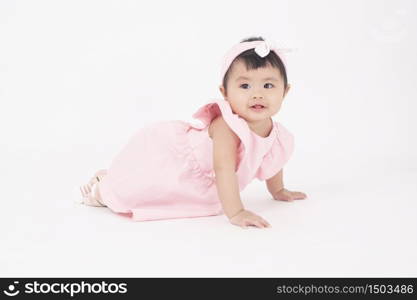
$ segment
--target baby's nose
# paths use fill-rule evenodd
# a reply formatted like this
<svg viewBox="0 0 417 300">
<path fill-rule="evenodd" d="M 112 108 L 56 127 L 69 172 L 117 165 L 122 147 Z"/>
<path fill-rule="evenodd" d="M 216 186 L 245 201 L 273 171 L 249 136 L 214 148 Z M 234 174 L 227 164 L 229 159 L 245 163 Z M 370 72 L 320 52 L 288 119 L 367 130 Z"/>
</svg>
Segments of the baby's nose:
<svg viewBox="0 0 417 300">
<path fill-rule="evenodd" d="M 254 99 L 263 99 L 263 95 L 260 93 L 256 93 L 251 97 Z"/>
</svg>

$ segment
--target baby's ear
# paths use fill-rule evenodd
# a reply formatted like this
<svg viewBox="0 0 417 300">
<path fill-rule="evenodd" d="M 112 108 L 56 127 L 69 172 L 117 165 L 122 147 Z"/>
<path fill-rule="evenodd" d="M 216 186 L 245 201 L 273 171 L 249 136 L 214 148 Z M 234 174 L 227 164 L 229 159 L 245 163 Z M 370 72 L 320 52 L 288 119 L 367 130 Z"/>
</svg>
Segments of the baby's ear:
<svg viewBox="0 0 417 300">
<path fill-rule="evenodd" d="M 284 98 L 286 96 L 291 87 L 290 83 L 289 85 L 288 83 L 287 86 L 284 92 Z"/>
<path fill-rule="evenodd" d="M 225 90 L 222 84 L 221 86 L 220 84 L 219 89 L 224 98 L 226 99 L 226 95 Z"/>
</svg>

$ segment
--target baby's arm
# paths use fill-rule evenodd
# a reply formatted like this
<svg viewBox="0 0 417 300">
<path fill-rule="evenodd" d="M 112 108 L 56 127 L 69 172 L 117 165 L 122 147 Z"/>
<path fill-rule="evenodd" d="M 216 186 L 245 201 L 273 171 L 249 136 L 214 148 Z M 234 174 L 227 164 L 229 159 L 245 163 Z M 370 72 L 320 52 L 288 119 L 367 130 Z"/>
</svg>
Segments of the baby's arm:
<svg viewBox="0 0 417 300">
<path fill-rule="evenodd" d="M 299 192 L 293 192 L 288 190 L 284 188 L 283 179 L 283 169 L 281 169 L 278 173 L 266 181 L 268 191 L 269 191 L 275 200 L 281 200 L 285 201 L 300 200 L 304 199 L 307 197 L 305 193 Z"/>
<path fill-rule="evenodd" d="M 283 169 L 281 169 L 278 173 L 269 179 L 266 180 L 267 188 L 270 193 L 274 196 L 277 192 L 283 188 Z"/>
<path fill-rule="evenodd" d="M 216 180 L 216 185 L 219 198 L 221 200 L 224 212 L 232 224 L 244 227 L 250 225 L 254 225 L 258 227 L 266 227 L 269 225 L 265 220 L 249 211 L 245 210 L 240 197 L 238 181 L 236 174 L 237 156 L 237 151 L 240 141 L 239 137 L 232 131 L 222 117 L 220 116 L 213 120 L 210 125 L 209 132 L 213 140 L 213 164 Z"/>
</svg>

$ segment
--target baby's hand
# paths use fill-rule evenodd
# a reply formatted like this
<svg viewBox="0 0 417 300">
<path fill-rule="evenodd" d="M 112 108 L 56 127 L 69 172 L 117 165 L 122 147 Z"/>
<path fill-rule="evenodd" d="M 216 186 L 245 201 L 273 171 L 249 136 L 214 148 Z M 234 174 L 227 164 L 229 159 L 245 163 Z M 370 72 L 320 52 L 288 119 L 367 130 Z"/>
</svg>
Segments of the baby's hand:
<svg viewBox="0 0 417 300">
<path fill-rule="evenodd" d="M 265 220 L 261 217 L 247 210 L 243 210 L 231 218 L 230 217 L 230 222 L 235 225 L 240 226 L 243 228 L 247 228 L 249 226 L 254 226 L 260 228 L 271 227 L 271 225 Z"/>
<path fill-rule="evenodd" d="M 307 197 L 307 195 L 301 192 L 290 191 L 284 188 L 282 189 L 273 195 L 273 198 L 276 200 L 289 201 L 306 199 Z"/>
</svg>

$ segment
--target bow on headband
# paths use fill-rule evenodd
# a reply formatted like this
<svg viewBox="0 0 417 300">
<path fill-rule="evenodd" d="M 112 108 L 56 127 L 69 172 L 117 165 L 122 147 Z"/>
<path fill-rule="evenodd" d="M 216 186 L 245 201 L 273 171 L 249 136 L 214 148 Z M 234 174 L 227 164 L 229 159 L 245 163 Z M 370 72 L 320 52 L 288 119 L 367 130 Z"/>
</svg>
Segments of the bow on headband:
<svg viewBox="0 0 417 300">
<path fill-rule="evenodd" d="M 254 50 L 259 56 L 263 58 L 264 57 L 268 55 L 272 48 L 274 48 L 275 47 L 271 44 L 267 42 L 261 42 L 263 43 L 259 43 L 254 49 Z"/>
</svg>

